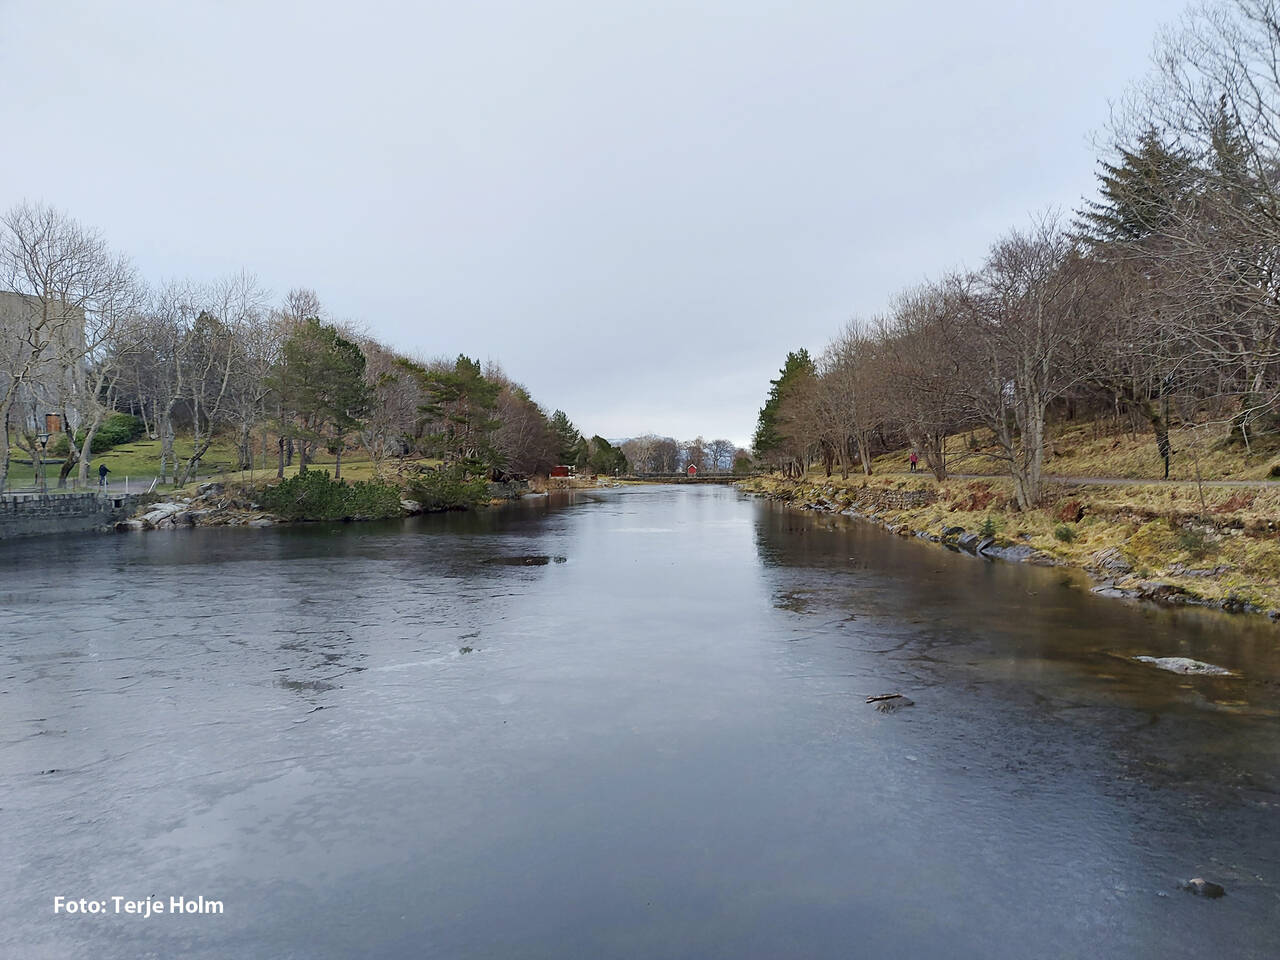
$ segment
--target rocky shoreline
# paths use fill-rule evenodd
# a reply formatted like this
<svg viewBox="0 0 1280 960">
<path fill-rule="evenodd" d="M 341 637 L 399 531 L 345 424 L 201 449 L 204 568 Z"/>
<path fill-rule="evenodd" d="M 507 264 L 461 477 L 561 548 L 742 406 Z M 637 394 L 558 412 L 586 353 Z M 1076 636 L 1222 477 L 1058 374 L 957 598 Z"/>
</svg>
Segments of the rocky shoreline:
<svg viewBox="0 0 1280 960">
<path fill-rule="evenodd" d="M 119 532 L 169 529 L 183 527 L 243 526 L 259 528 L 307 522 L 285 519 L 265 510 L 255 499 L 257 491 L 252 488 L 213 481 L 196 486 L 194 495 L 154 501 L 139 507 L 130 518 L 116 522 L 114 529 Z M 490 484 L 491 503 L 514 500 L 529 495 L 528 483 L 508 482 Z M 401 499 L 401 517 L 409 517 L 431 512 L 415 500 Z M 363 521 L 368 517 L 349 517 L 353 521 Z"/>
<path fill-rule="evenodd" d="M 223 483 L 209 482 L 198 485 L 193 496 L 149 503 L 139 508 L 133 516 L 117 523 L 115 527 L 116 531 L 153 530 L 189 526 L 241 526 L 266 527 L 286 522 L 264 510 L 242 490 L 229 490 Z"/>
<path fill-rule="evenodd" d="M 897 490 L 880 487 L 841 488 L 816 482 L 789 481 L 779 486 L 776 479 L 766 486 L 758 480 L 745 480 L 735 485 L 747 494 L 781 502 L 799 509 L 835 514 L 874 523 L 894 535 L 922 539 L 978 559 L 1053 566 L 1066 566 L 1082 570 L 1095 582 L 1090 591 L 1102 597 L 1147 601 L 1167 606 L 1195 606 L 1235 613 L 1263 614 L 1273 621 L 1280 621 L 1280 612 L 1235 597 L 1213 598 L 1203 597 L 1181 585 L 1164 580 L 1138 578 L 1121 550 L 1113 547 L 1095 551 L 1086 565 L 1068 563 L 1025 542 L 981 534 L 955 524 L 937 530 L 919 529 L 901 519 L 903 512 L 930 502 L 934 496 L 929 490 Z M 1213 577 L 1220 571 L 1187 569 L 1179 572 L 1186 577 Z"/>
</svg>

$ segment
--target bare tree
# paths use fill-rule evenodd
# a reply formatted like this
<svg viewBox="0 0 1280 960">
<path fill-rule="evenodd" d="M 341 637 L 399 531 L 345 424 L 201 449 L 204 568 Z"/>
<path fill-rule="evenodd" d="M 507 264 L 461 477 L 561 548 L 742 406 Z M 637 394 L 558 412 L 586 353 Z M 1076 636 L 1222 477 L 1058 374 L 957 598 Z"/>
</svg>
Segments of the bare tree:
<svg viewBox="0 0 1280 960">
<path fill-rule="evenodd" d="M 8 299 L 12 306 L 0 322 L 0 490 L 7 480 L 10 453 L 9 424 L 22 391 L 38 381 L 80 381 L 83 364 L 102 352 L 135 295 L 136 283 L 133 268 L 127 259 L 111 250 L 103 238 L 52 207 L 22 202 L 0 218 L 0 285 L 17 295 Z"/>
<path fill-rule="evenodd" d="M 974 373 L 969 394 L 973 409 L 995 436 L 999 450 L 994 456 L 1006 464 L 1013 482 L 1017 502 L 1023 510 L 1036 505 L 1041 497 L 1048 407 L 1085 378 L 1088 367 L 1082 360 L 1089 350 L 1086 273 L 1073 240 L 1064 233 L 1052 215 L 1036 219 L 1029 230 L 1012 232 L 994 246 L 983 269 L 969 337 Z"/>
<path fill-rule="evenodd" d="M 243 271 L 218 280 L 202 290 L 201 309 L 182 333 L 182 354 L 186 368 L 182 375 L 183 390 L 179 396 L 187 408 L 192 430 L 192 452 L 176 482 L 184 486 L 195 475 L 201 460 L 211 444 L 218 426 L 229 419 L 231 386 L 234 372 L 244 359 L 244 342 L 238 334 L 258 323 L 268 296 L 255 277 Z"/>
<path fill-rule="evenodd" d="M 643 475 L 661 472 L 656 462 L 656 455 L 659 438 L 651 434 L 647 434 L 627 439 L 620 445 L 631 466 L 632 472 Z"/>
<path fill-rule="evenodd" d="M 826 426 L 828 441 L 835 447 L 842 475 L 846 478 L 856 456 L 865 475 L 872 474 L 870 449 L 872 433 L 884 418 L 885 385 L 881 381 L 884 366 L 879 356 L 879 346 L 866 324 L 853 319 L 829 345 L 819 360 L 818 415 Z"/>
<path fill-rule="evenodd" d="M 67 399 L 68 406 L 76 412 L 77 426 L 84 431 L 78 451 L 71 431 L 72 419 L 64 414 L 62 421 L 68 428 L 68 456 L 60 474 L 59 486 L 65 485 L 65 478 L 73 466 L 78 466 L 77 480 L 83 485 L 88 484 L 88 470 L 93 441 L 106 416 L 115 409 L 118 385 L 141 348 L 143 329 L 140 311 L 146 295 L 140 286 L 134 286 L 130 296 L 122 296 L 102 310 L 86 316 L 86 343 L 89 347 L 81 377 L 76 378 Z"/>
<path fill-rule="evenodd" d="M 711 441 L 706 447 L 712 469 L 716 472 L 728 472 L 732 469 L 733 457 L 736 448 L 732 441 L 721 438 Z"/>
<path fill-rule="evenodd" d="M 401 362 L 401 357 L 371 338 L 366 337 L 359 342 L 367 360 L 366 373 L 371 395 L 371 406 L 360 432 L 360 439 L 379 473 L 386 458 L 391 455 L 401 455 L 408 451 L 420 420 L 418 411 L 424 400 L 418 383 Z"/>
<path fill-rule="evenodd" d="M 692 440 L 683 443 L 685 468 L 692 466 L 699 472 L 705 472 L 706 468 L 707 448 L 706 442 L 701 435 Z"/>
<path fill-rule="evenodd" d="M 967 401 L 972 373 L 967 367 L 966 357 L 972 309 L 968 278 L 953 275 L 940 283 L 923 285 L 900 294 L 891 315 L 878 321 L 878 348 L 876 374 L 881 402 L 894 411 L 895 421 L 939 481 L 946 478 L 948 469 L 944 439 L 973 420 L 972 404 Z"/>
</svg>

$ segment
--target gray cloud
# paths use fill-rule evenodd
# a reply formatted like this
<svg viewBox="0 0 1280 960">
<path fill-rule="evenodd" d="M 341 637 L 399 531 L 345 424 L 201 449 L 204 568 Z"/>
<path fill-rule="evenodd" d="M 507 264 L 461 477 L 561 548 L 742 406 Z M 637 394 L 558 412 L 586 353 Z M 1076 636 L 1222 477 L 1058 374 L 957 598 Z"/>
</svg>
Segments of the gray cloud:
<svg viewBox="0 0 1280 960">
<path fill-rule="evenodd" d="M 646 431 L 748 439 L 764 392 L 788 348 L 819 347 L 849 315 L 876 311 L 903 284 L 979 258 L 988 242 L 1035 207 L 1073 204 L 1093 183 L 1089 133 L 1105 122 L 1108 102 L 1145 70 L 1153 33 L 1178 8 L 1166 2 L 981 3 L 918 5 L 796 2 L 284 3 L 0 2 L 0 113 L 9 146 L 0 153 L 0 206 L 25 198 L 48 200 L 102 229 L 154 279 L 251 268 L 276 290 L 314 285 L 337 316 L 353 317 L 396 346 L 430 355 L 465 352 L 499 361 L 546 405 L 564 407 L 586 432 L 617 436 Z"/>
</svg>

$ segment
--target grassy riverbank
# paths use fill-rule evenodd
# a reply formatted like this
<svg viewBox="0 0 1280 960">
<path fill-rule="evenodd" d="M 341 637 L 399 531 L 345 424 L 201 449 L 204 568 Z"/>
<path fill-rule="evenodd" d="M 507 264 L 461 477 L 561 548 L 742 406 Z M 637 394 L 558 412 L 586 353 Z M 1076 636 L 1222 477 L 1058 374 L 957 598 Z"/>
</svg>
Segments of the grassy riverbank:
<svg viewBox="0 0 1280 960">
<path fill-rule="evenodd" d="M 1118 595 L 1148 596 L 1174 603 L 1196 603 L 1238 610 L 1280 611 L 1280 487 L 1205 487 L 1183 484 L 1052 484 L 1040 509 L 1016 511 L 1010 483 L 999 479 L 961 479 L 936 482 L 931 476 L 809 477 L 800 482 L 771 475 L 742 482 L 740 488 L 794 504 L 865 517 L 903 535 L 916 535 L 942 542 L 989 543 L 995 551 L 1024 546 L 1013 555 L 1032 562 L 1058 563 L 1084 569 Z"/>
<path fill-rule="evenodd" d="M 1051 425 L 1044 469 L 1046 474 L 1056 476 L 1163 481 L 1165 465 L 1151 430 L 1117 431 L 1112 426 L 1090 421 Z M 1169 479 L 1176 481 L 1260 481 L 1280 479 L 1280 437 L 1267 434 L 1255 439 L 1249 448 L 1224 442 L 1222 426 L 1181 424 L 1170 429 L 1171 458 Z M 998 473 L 1001 465 L 990 456 L 998 451 L 988 431 L 977 430 L 945 438 L 948 473 Z M 875 474 L 905 470 L 910 449 L 900 449 L 874 458 L 873 467 Z"/>
</svg>

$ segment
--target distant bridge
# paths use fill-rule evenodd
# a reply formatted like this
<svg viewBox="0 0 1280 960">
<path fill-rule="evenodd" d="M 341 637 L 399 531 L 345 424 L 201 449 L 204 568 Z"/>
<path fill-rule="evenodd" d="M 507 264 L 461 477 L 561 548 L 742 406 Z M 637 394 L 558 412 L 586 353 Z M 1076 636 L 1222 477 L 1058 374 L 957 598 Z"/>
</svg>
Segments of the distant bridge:
<svg viewBox="0 0 1280 960">
<path fill-rule="evenodd" d="M 676 474 L 638 474 L 622 475 L 612 479 L 633 482 L 665 484 L 716 484 L 729 485 L 746 478 L 744 476 L 728 474 L 701 474 L 690 476 L 684 473 Z"/>
</svg>

